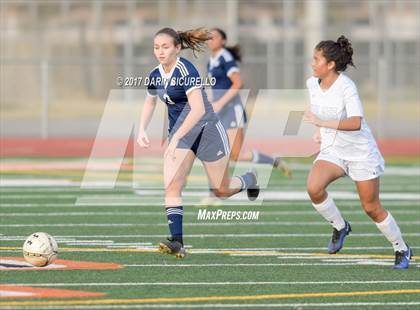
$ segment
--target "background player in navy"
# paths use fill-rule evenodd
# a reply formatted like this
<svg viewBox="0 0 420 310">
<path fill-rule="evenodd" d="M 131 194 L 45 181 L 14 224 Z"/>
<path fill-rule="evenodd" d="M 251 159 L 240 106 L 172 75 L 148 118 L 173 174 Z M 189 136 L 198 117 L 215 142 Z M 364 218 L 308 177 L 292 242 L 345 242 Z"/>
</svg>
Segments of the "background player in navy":
<svg viewBox="0 0 420 310">
<path fill-rule="evenodd" d="M 216 82 L 212 87 L 212 103 L 214 111 L 217 113 L 223 125 L 227 132 L 231 149 L 230 159 L 234 161 L 250 161 L 257 163 L 269 164 L 280 170 L 287 176 L 291 177 L 291 172 L 286 163 L 280 158 L 276 158 L 260 153 L 257 150 L 241 152 L 244 136 L 244 125 L 246 122 L 246 116 L 239 93 L 240 90 L 243 86 L 243 81 L 240 74 L 240 70 L 237 62 L 241 61 L 241 56 L 240 49 L 238 45 L 230 47 L 226 45 L 227 37 L 225 32 L 218 28 L 214 28 L 211 32 L 212 39 L 208 41 L 208 46 L 211 50 L 211 56 L 207 66 L 208 72 L 208 76 L 215 78 Z"/>
<path fill-rule="evenodd" d="M 160 244 L 161 252 L 172 254 L 179 258 L 184 257 L 182 225 L 183 211 L 181 193 L 196 156 L 201 160 L 208 176 L 211 188 L 217 197 L 226 198 L 246 189 L 250 200 L 254 200 L 258 197 L 259 189 L 255 172 L 249 172 L 241 176 L 230 177 L 228 169 L 229 155 L 229 143 L 224 129 L 207 98 L 201 83 L 199 74 L 193 64 L 186 59 L 178 56 L 181 50 L 187 48 L 200 52 L 211 34 L 207 31 L 200 29 L 182 32 L 178 32 L 170 28 L 164 28 L 157 32 L 154 38 L 154 54 L 160 64 L 151 71 L 149 78 L 148 93 L 142 113 L 137 140 L 141 147 L 148 147 L 150 143 L 146 131 L 154 110 L 157 96 L 167 105 L 169 122 L 169 143 L 165 152 L 164 161 L 165 201 L 168 222 L 171 238 Z"/>
</svg>

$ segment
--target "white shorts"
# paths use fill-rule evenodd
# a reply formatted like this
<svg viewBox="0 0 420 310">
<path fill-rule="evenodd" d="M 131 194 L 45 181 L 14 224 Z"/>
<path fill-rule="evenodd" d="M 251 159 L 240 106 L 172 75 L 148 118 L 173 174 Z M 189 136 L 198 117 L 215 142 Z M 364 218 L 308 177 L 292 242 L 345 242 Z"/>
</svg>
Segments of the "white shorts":
<svg viewBox="0 0 420 310">
<path fill-rule="evenodd" d="M 364 161 L 352 161 L 344 160 L 338 157 L 332 152 L 320 152 L 314 161 L 314 163 L 319 160 L 322 160 L 330 162 L 342 168 L 346 175 L 350 177 L 354 181 L 365 181 L 376 178 L 382 175 L 385 169 L 384 164 L 384 160 L 381 154 L 376 152 L 371 155 Z"/>
</svg>

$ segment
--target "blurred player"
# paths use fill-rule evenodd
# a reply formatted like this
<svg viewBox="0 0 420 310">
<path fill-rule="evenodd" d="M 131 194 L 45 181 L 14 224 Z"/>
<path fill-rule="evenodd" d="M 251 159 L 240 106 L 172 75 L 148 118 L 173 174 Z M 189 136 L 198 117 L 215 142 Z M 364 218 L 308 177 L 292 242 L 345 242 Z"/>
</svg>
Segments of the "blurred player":
<svg viewBox="0 0 420 310">
<path fill-rule="evenodd" d="M 215 78 L 216 82 L 212 87 L 212 103 L 214 111 L 218 114 L 222 124 L 227 132 L 231 149 L 230 159 L 234 161 L 251 161 L 255 163 L 268 164 L 278 169 L 285 175 L 291 177 L 291 171 L 285 161 L 278 157 L 274 158 L 255 150 L 251 151 L 240 152 L 244 138 L 244 126 L 247 120 L 245 111 L 240 97 L 239 92 L 243 85 L 239 67 L 237 62 L 241 61 L 241 56 L 240 49 L 238 45 L 230 47 L 226 46 L 227 37 L 225 32 L 217 27 L 211 30 L 211 40 L 208 41 L 208 46 L 211 50 L 211 56 L 207 66 L 208 72 L 208 76 Z"/>
<path fill-rule="evenodd" d="M 404 241 L 399 228 L 391 213 L 385 210 L 381 205 L 379 197 L 379 177 L 384 173 L 384 161 L 371 132 L 363 115 L 363 110 L 356 86 L 352 80 L 343 73 L 349 65 L 354 66 L 352 58 L 353 50 L 347 38 L 342 36 L 335 42 L 330 40 L 321 42 L 315 47 L 312 65 L 314 76 L 307 80 L 307 86 L 310 93 L 311 109 L 304 114 L 304 121 L 314 124 L 317 129 L 314 136 L 314 140 L 321 144 L 320 151 L 309 174 L 307 182 L 307 189 L 315 209 L 334 227 L 331 241 L 328 246 L 328 253 L 333 254 L 338 252 L 342 248 L 345 238 L 351 231 L 350 223 L 344 220 L 333 199 L 326 191 L 327 186 L 338 178 L 347 175 L 355 182 L 363 209 L 376 224 L 378 228 L 392 245 L 395 252 L 395 260 L 394 269 L 407 269 L 413 252 Z"/>
<path fill-rule="evenodd" d="M 212 190 L 217 197 L 226 198 L 247 189 L 248 198 L 253 201 L 258 197 L 259 191 L 256 174 L 249 172 L 241 176 L 230 177 L 228 169 L 229 155 L 229 143 L 224 129 L 207 98 L 201 83 L 201 79 L 197 70 L 191 62 L 184 58 L 178 56 L 182 49 L 191 49 L 195 52 L 200 52 L 211 35 L 208 31 L 200 29 L 188 31 L 176 31 L 170 28 L 164 28 L 157 32 L 154 38 L 154 54 L 160 64 L 151 71 L 149 78 L 148 93 L 140 120 L 139 131 L 137 140 L 141 147 L 148 147 L 150 143 L 146 131 L 155 108 L 157 95 L 167 105 L 169 122 L 169 143 L 165 152 L 164 162 L 165 202 L 168 223 L 171 236 L 167 241 L 160 243 L 160 251 L 181 258 L 185 256 L 182 227 L 183 216 L 182 197 L 182 191 L 196 157 L 201 160 L 206 171 Z"/>
</svg>

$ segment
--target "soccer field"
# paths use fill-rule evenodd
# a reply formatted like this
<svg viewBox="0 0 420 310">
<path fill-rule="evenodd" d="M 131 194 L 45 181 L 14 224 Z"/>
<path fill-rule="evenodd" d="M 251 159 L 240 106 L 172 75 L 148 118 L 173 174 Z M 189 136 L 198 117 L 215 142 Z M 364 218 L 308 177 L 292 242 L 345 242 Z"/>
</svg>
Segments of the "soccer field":
<svg viewBox="0 0 420 310">
<path fill-rule="evenodd" d="M 157 244 L 169 234 L 159 191 L 134 191 L 131 186 L 132 170 L 129 163 L 120 171 L 116 189 L 81 189 L 80 185 L 84 172 L 85 158 L 49 159 L 10 158 L 2 160 L 0 221 L 1 261 L 0 309 L 115 309 L 182 308 L 254 309 L 265 308 L 318 309 L 344 307 L 355 309 L 414 309 L 420 307 L 420 205 L 419 201 L 420 167 L 417 160 L 393 160 L 388 163 L 385 175 L 381 180 L 383 206 L 392 212 L 415 255 L 408 270 L 392 270 L 394 255 L 391 246 L 361 209 L 354 185 L 349 179 L 341 179 L 329 188 L 344 216 L 351 224 L 353 230 L 339 254 L 329 256 L 325 250 L 331 234 L 331 228 L 316 212 L 305 195 L 306 178 L 310 165 L 309 161 L 292 161 L 293 177 L 290 181 L 273 170 L 268 189 L 264 190 L 269 198 L 262 205 L 243 203 L 240 197 L 229 201 L 227 206 L 206 208 L 210 210 L 259 211 L 259 218 L 251 220 L 198 220 L 197 215 L 205 207 L 190 205 L 205 194 L 204 188 L 194 191 L 193 199 L 188 200 L 184 208 L 184 237 L 188 254 L 183 261 L 157 252 Z M 60 248 L 58 260 L 51 266 L 44 268 L 28 267 L 22 259 L 22 245 L 27 236 L 38 231 L 47 232 L 56 238 Z M 155 159 L 146 176 L 157 185 L 161 183 L 159 160 Z M 199 164 L 194 169 L 190 183 L 205 184 L 205 180 L 194 176 L 194 171 L 202 170 Z"/>
</svg>

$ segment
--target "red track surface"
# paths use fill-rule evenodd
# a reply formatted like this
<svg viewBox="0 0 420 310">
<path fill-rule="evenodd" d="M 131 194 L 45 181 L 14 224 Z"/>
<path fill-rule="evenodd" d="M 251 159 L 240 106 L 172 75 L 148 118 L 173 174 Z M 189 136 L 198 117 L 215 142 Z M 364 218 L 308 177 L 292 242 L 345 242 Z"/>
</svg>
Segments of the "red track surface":
<svg viewBox="0 0 420 310">
<path fill-rule="evenodd" d="M 24 138 L 4 138 L 0 140 L 0 157 L 89 157 L 91 153 L 94 143 L 94 139 L 86 138 L 52 138 L 46 139 Z M 275 139 L 266 139 L 262 140 L 251 140 L 246 142 L 246 148 L 256 148 L 260 151 L 293 157 L 291 154 L 298 154 L 309 148 L 310 149 L 317 149 L 310 141 L 292 139 L 273 140 Z M 377 142 L 384 156 L 408 156 L 412 157 L 420 155 L 420 141 L 417 139 L 385 139 Z M 101 141 L 97 155 L 106 156 L 118 156 L 126 150 L 126 154 L 132 155 L 134 147 L 134 141 L 130 140 L 127 145 L 124 140 L 111 140 Z M 151 141 L 151 147 L 146 150 L 136 146 L 136 154 L 147 156 L 162 154 L 163 152 L 160 141 Z"/>
</svg>

